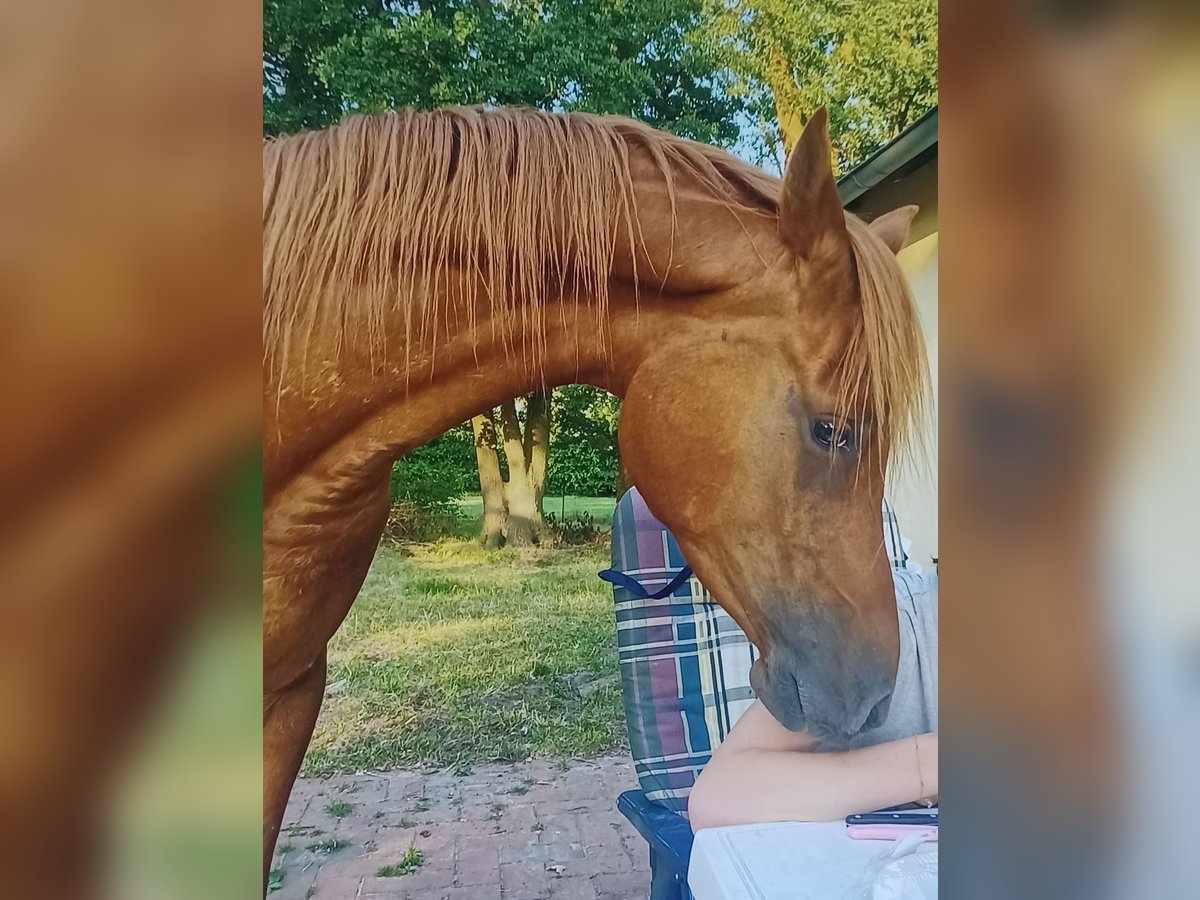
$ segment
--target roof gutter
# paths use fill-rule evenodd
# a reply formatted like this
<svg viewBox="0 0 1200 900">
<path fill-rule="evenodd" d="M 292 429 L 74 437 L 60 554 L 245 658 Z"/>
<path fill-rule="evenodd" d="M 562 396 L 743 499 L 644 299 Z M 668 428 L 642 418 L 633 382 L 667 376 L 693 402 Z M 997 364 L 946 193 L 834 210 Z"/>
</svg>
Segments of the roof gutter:
<svg viewBox="0 0 1200 900">
<path fill-rule="evenodd" d="M 838 180 L 837 185 L 843 206 L 848 205 L 872 188 L 892 175 L 929 148 L 938 142 L 938 108 L 936 105 L 892 141 Z"/>
</svg>

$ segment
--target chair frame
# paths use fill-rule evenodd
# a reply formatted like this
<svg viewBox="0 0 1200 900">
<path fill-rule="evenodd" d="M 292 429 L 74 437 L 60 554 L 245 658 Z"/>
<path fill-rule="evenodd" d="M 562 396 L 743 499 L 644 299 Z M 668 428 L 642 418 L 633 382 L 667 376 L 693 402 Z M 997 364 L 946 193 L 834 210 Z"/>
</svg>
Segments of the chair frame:
<svg viewBox="0 0 1200 900">
<path fill-rule="evenodd" d="M 693 900 L 687 884 L 688 866 L 694 836 L 689 822 L 681 815 L 659 804 L 651 802 L 641 790 L 631 790 L 620 794 L 616 808 L 629 820 L 648 843 L 651 872 L 649 900 Z"/>
</svg>

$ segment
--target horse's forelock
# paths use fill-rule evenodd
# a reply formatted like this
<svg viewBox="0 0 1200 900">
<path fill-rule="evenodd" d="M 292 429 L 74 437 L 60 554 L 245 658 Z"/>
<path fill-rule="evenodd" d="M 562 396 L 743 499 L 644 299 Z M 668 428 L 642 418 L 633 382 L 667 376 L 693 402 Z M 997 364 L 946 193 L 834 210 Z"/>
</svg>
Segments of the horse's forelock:
<svg viewBox="0 0 1200 900">
<path fill-rule="evenodd" d="M 861 313 L 839 367 L 839 395 L 837 415 L 861 420 L 867 404 L 881 443 L 894 454 L 917 462 L 923 455 L 931 401 L 931 382 L 922 328 L 912 293 L 892 251 L 860 218 L 847 213 L 847 228 L 857 276 Z"/>
</svg>

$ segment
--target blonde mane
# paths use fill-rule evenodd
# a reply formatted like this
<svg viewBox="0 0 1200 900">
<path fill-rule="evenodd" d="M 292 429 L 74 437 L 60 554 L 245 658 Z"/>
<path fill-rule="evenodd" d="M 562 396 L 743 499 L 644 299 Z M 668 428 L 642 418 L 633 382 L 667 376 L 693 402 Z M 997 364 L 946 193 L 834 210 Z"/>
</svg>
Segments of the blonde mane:
<svg viewBox="0 0 1200 900">
<path fill-rule="evenodd" d="M 455 324 L 477 342 L 476 294 L 490 304 L 489 335 L 536 367 L 545 350 L 545 318 L 551 299 L 569 291 L 594 306 L 597 339 L 605 349 L 609 273 L 619 234 L 633 247 L 642 242 L 630 163 L 634 150 L 645 151 L 662 177 L 673 210 L 675 182 L 684 175 L 736 211 L 774 215 L 781 181 L 717 148 L 671 136 L 630 119 L 516 109 L 449 108 L 351 117 L 330 128 L 269 140 L 264 147 L 264 360 L 269 378 L 277 376 L 304 354 L 315 331 L 329 329 L 339 350 L 349 343 L 364 347 L 374 361 L 389 353 L 385 323 L 398 310 L 404 318 L 403 355 L 407 372 L 414 347 L 433 346 L 447 316 L 466 318 Z M 862 414 L 860 397 L 869 396 L 876 424 L 890 447 L 902 445 L 921 417 L 928 388 L 927 364 L 914 304 L 891 252 L 854 215 L 847 216 L 864 309 L 843 362 L 843 413 Z M 469 295 L 448 299 L 455 269 L 475 272 L 452 283 Z"/>
<path fill-rule="evenodd" d="M 334 328 L 338 342 L 363 336 L 372 355 L 385 351 L 384 314 L 392 308 L 404 310 L 406 364 L 414 345 L 437 333 L 440 317 L 464 308 L 468 332 L 475 338 L 475 292 L 481 284 L 506 351 L 515 351 L 515 335 L 540 335 L 552 284 L 594 302 L 599 336 L 604 340 L 609 275 L 619 228 L 631 246 L 641 241 L 629 161 L 634 147 L 645 149 L 662 176 L 673 207 L 675 180 L 686 173 L 732 207 L 761 211 L 773 205 L 777 188 L 769 175 L 715 148 L 671 136 L 629 119 L 576 113 L 554 114 L 524 109 L 449 108 L 351 117 L 330 128 L 268 141 L 264 150 L 264 355 L 279 368 L 287 363 L 297 342 L 303 347 L 318 324 Z M 478 279 L 464 279 L 472 296 L 437 303 L 454 265 L 475 267 Z M 543 347 L 521 342 L 520 353 L 537 358 Z"/>
</svg>

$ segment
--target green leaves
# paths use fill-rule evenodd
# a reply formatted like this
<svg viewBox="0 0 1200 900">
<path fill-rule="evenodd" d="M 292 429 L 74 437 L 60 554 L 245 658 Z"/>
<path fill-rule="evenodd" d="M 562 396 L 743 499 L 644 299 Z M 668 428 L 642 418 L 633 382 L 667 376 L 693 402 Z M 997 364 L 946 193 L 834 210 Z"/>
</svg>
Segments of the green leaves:
<svg viewBox="0 0 1200 900">
<path fill-rule="evenodd" d="M 842 172 L 867 158 L 937 102 L 937 0 L 804 0 L 708 0 L 704 18 L 692 40 L 709 45 L 726 68 L 725 89 L 730 95 L 739 97 L 761 136 L 763 161 L 770 160 L 781 170 L 784 157 L 805 121 L 823 104 L 830 110 L 830 133 Z"/>
<path fill-rule="evenodd" d="M 415 0 L 378 3 L 365 0 L 266 0 L 264 7 L 264 128 L 267 134 L 322 127 L 350 112 L 462 104 L 518 105 L 628 115 L 677 134 L 723 146 L 737 146 L 744 155 L 782 171 L 784 153 L 812 112 L 822 104 L 829 107 L 831 136 L 843 171 L 869 156 L 937 102 L 937 0 L 468 0 Z"/>
<path fill-rule="evenodd" d="M 611 496 L 615 488 L 618 460 L 616 442 L 616 429 L 620 406 L 619 400 L 606 392 L 589 386 L 573 385 L 555 390 L 550 452 L 547 475 L 547 495 Z"/>
<path fill-rule="evenodd" d="M 470 424 L 455 427 L 439 438 L 410 452 L 394 463 L 391 478 L 391 496 L 393 502 L 409 502 L 424 510 L 451 511 L 455 509 L 455 501 L 466 493 L 477 492 L 479 488 L 474 446 Z"/>
<path fill-rule="evenodd" d="M 325 52 L 342 39 L 382 17 L 382 6 L 367 0 L 264 0 L 263 47 L 264 71 L 264 131 L 268 134 L 283 133 L 324 126 L 340 119 L 345 108 L 345 98 L 336 85 L 330 83 L 325 68 Z"/>
<path fill-rule="evenodd" d="M 591 497 L 613 496 L 617 468 L 616 428 L 620 406 L 619 399 L 591 386 L 573 385 L 555 389 L 552 406 L 551 436 L 546 488 L 548 496 L 573 495 Z M 458 498 L 479 492 L 479 481 L 470 424 L 453 428 L 440 438 L 413 450 L 394 463 L 391 479 L 393 502 L 406 502 L 429 511 L 454 511 Z M 525 407 L 518 406 L 522 419 Z M 498 449 L 504 463 L 502 445 Z"/>
<path fill-rule="evenodd" d="M 699 23 L 704 0 L 643 0 L 613 3 L 608 0 L 436 0 L 376 6 L 354 0 L 267 0 L 264 12 L 264 126 L 268 133 L 321 127 L 352 111 L 376 111 L 407 106 L 427 108 L 454 103 L 516 105 L 630 115 L 685 136 L 725 144 L 736 138 L 738 105 L 716 87 L 717 58 L 686 38 Z"/>
</svg>

